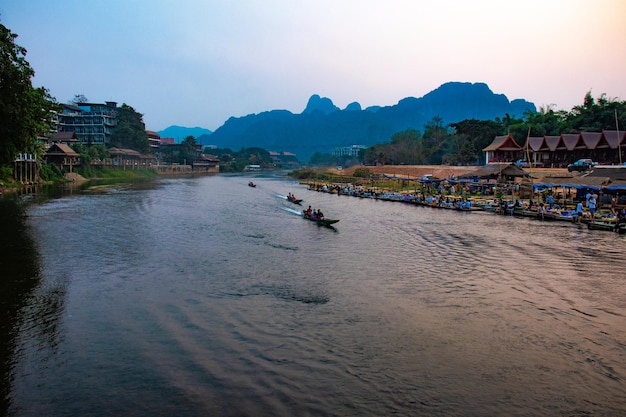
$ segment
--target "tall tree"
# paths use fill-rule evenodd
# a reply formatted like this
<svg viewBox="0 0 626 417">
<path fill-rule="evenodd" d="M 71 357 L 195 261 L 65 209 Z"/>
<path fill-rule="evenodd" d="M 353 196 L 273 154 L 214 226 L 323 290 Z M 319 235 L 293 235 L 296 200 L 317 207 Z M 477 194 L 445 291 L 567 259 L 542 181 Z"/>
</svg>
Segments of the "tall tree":
<svg viewBox="0 0 626 417">
<path fill-rule="evenodd" d="M 88 103 L 89 101 L 89 99 L 85 96 L 82 94 L 76 94 L 70 102 L 72 104 L 76 105 L 80 103 Z"/>
<path fill-rule="evenodd" d="M 433 164 L 442 164 L 443 156 L 447 153 L 448 142 L 450 135 L 449 131 L 443 124 L 443 120 L 440 116 L 435 116 L 426 124 L 423 139 L 423 145 L 424 153 L 428 163 Z"/>
<path fill-rule="evenodd" d="M 491 143 L 495 137 L 503 134 L 504 125 L 500 122 L 487 120 L 467 119 L 450 125 L 456 133 L 452 136 L 452 145 L 450 148 L 450 153 L 444 158 L 444 162 L 452 164 L 479 164 L 484 162 L 484 154 L 483 149 Z"/>
<path fill-rule="evenodd" d="M 124 104 L 117 109 L 117 124 L 112 132 L 111 141 L 111 145 L 120 148 L 129 148 L 142 153 L 148 153 L 150 148 L 147 134 L 145 130 L 145 125 L 143 121 L 143 115 L 137 112 L 130 106 Z"/>
<path fill-rule="evenodd" d="M 181 149 L 180 159 L 183 159 L 179 163 L 191 164 L 196 158 L 196 154 L 197 154 L 196 150 L 198 146 L 197 142 L 193 136 L 189 135 L 183 139 L 180 145 Z"/>
<path fill-rule="evenodd" d="M 14 43 L 17 36 L 0 23 L 0 166 L 9 166 L 20 152 L 36 153 L 37 145 L 37 137 L 49 133 L 51 126 L 51 111 L 55 109 L 57 104 L 45 88 L 33 88 L 31 79 L 34 75 L 34 71 L 26 59 L 26 49 Z"/>
<path fill-rule="evenodd" d="M 610 100 L 604 94 L 596 101 L 589 91 L 585 96 L 583 105 L 575 106 L 567 116 L 565 123 L 567 130 L 571 132 L 592 131 L 600 131 L 603 129 L 612 130 L 616 130 L 616 114 L 621 131 L 626 121 L 626 101 L 621 101 L 614 99 Z"/>
</svg>

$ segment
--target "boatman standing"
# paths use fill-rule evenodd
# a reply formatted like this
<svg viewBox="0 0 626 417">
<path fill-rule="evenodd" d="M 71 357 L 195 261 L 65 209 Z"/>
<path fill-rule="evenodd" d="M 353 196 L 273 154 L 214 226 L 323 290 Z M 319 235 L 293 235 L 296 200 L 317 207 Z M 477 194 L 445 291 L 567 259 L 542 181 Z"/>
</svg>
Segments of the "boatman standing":
<svg viewBox="0 0 626 417">
<path fill-rule="evenodd" d="M 576 223 L 581 223 L 583 215 L 583 204 L 580 200 L 577 204 L 576 211 Z"/>
</svg>

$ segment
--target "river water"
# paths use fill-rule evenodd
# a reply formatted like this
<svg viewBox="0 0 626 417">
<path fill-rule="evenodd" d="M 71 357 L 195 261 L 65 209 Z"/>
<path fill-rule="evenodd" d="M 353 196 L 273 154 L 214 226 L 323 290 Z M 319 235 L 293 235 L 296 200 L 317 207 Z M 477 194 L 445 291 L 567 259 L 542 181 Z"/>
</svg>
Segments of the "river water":
<svg viewBox="0 0 626 417">
<path fill-rule="evenodd" d="M 163 179 L 149 184 L 97 186 L 52 197 L 40 195 L 6 199 L 1 202 L 0 270 L 2 275 L 0 336 L 2 413 L 15 416 L 416 416 L 626 416 L 626 236 L 556 222 L 551 223 L 479 212 L 466 213 L 313 192 L 285 177 L 256 176 L 257 189 L 249 187 L 245 176 L 207 176 L 183 179 Z M 339 221 L 333 230 L 301 219 L 295 206 L 279 197 L 290 192 Z"/>
</svg>

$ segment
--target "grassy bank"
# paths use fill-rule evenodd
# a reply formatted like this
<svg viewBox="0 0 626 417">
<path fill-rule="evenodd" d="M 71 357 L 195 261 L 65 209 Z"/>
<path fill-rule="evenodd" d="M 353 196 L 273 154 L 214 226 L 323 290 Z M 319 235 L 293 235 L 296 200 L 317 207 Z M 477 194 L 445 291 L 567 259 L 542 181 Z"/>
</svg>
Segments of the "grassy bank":
<svg viewBox="0 0 626 417">
<path fill-rule="evenodd" d="M 158 177 L 158 173 L 152 169 L 115 169 L 107 167 L 94 167 L 91 166 L 77 169 L 76 172 L 86 179 L 105 179 L 128 180 L 133 180 L 150 179 Z"/>
</svg>

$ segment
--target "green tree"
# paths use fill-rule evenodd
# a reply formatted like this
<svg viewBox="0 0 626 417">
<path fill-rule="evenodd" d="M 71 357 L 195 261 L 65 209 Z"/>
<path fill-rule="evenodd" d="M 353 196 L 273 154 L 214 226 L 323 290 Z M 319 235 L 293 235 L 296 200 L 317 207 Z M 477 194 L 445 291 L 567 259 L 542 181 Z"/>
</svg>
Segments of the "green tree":
<svg viewBox="0 0 626 417">
<path fill-rule="evenodd" d="M 51 112 L 57 108 L 57 104 L 45 88 L 33 88 L 31 79 L 34 75 L 34 71 L 26 59 L 26 49 L 14 43 L 17 36 L 0 23 L 0 166 L 10 166 L 19 152 L 36 153 L 38 148 L 37 137 L 47 134 L 51 128 Z"/>
<path fill-rule="evenodd" d="M 481 164 L 484 160 L 484 154 L 483 149 L 489 145 L 495 137 L 503 134 L 504 127 L 502 122 L 488 120 L 466 119 L 459 122 L 450 124 L 455 133 L 451 136 L 451 144 L 449 148 L 449 153 L 445 155 L 443 162 L 456 165 Z"/>
<path fill-rule="evenodd" d="M 441 164 L 443 160 L 443 156 L 447 153 L 449 142 L 450 134 L 446 126 L 443 125 L 443 119 L 436 115 L 430 122 L 426 124 L 423 139 L 423 148 L 426 161 L 430 164 Z"/>
<path fill-rule="evenodd" d="M 180 145 L 181 149 L 179 159 L 183 159 L 178 162 L 180 163 L 187 164 L 191 164 L 196 158 L 197 153 L 196 150 L 198 145 L 194 137 L 190 135 L 184 138 Z"/>
<path fill-rule="evenodd" d="M 80 103 L 88 103 L 89 101 L 89 99 L 85 96 L 82 94 L 76 94 L 70 102 L 72 104 L 76 105 Z"/>
<path fill-rule="evenodd" d="M 127 148 L 135 150 L 141 153 L 148 153 L 150 149 L 148 138 L 143 120 L 143 115 L 135 111 L 135 109 L 123 103 L 117 110 L 117 125 L 113 128 L 110 142 L 112 147 Z"/>
<path fill-rule="evenodd" d="M 626 101 L 621 102 L 615 99 L 608 99 L 604 93 L 598 100 L 595 100 L 589 91 L 584 98 L 583 104 L 579 106 L 575 106 L 566 116 L 564 133 L 575 133 L 585 131 L 600 131 L 603 129 L 612 130 L 616 130 L 616 114 L 621 131 L 626 121 Z"/>
<path fill-rule="evenodd" d="M 366 149 L 361 155 L 363 163 L 380 165 L 391 164 L 407 164 L 412 165 L 424 163 L 423 146 L 422 139 L 419 132 L 413 129 L 394 133 L 391 138 L 390 143 L 373 145 Z"/>
</svg>

